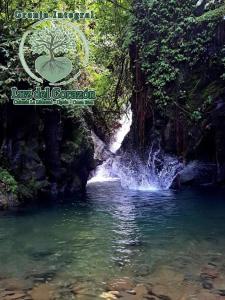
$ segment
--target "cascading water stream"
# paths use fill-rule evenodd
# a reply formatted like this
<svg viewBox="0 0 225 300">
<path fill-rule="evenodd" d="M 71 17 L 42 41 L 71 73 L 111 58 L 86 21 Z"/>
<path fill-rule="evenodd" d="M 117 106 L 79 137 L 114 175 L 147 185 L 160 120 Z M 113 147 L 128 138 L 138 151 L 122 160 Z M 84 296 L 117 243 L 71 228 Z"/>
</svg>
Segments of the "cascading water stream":
<svg viewBox="0 0 225 300">
<path fill-rule="evenodd" d="M 110 181 L 119 180 L 119 177 L 116 175 L 112 175 L 111 169 L 110 166 L 113 158 L 111 158 L 112 154 L 114 154 L 119 150 L 124 139 L 130 130 L 130 127 L 132 123 L 132 112 L 130 108 L 127 113 L 124 114 L 119 122 L 120 126 L 118 130 L 116 131 L 114 136 L 112 137 L 108 148 L 106 146 L 94 133 L 92 133 L 92 137 L 95 147 L 95 158 L 97 158 L 103 154 L 103 156 L 107 155 L 108 153 L 108 157 L 102 165 L 98 166 L 93 177 L 87 182 L 90 183 L 97 182 Z"/>
<path fill-rule="evenodd" d="M 160 143 L 158 140 L 153 142 L 148 154 L 148 157 L 145 163 L 135 154 L 120 153 L 119 155 L 115 155 L 120 148 L 125 137 L 129 132 L 132 121 L 132 112 L 130 108 L 128 113 L 123 115 L 120 121 L 120 128 L 115 133 L 110 142 L 108 148 L 93 132 L 92 136 L 95 146 L 95 158 L 104 157 L 108 157 L 102 165 L 98 166 L 93 177 L 87 182 L 89 184 L 97 182 L 120 180 L 122 187 L 134 190 L 153 191 L 169 189 L 177 175 L 183 168 L 183 164 L 175 157 L 170 156 L 164 153 L 160 147 Z"/>
</svg>

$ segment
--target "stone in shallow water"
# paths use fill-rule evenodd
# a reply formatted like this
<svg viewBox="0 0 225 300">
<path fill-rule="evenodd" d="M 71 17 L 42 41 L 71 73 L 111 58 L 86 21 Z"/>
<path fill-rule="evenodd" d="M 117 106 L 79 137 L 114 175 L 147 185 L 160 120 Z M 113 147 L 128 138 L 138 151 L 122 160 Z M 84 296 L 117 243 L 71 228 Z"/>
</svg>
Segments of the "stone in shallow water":
<svg viewBox="0 0 225 300">
<path fill-rule="evenodd" d="M 145 276 L 149 275 L 151 271 L 149 266 L 147 265 L 140 265 L 139 267 L 138 265 L 136 272 L 135 270 L 135 275 L 138 276 Z"/>
<path fill-rule="evenodd" d="M 54 253 L 54 251 L 52 250 L 32 250 L 34 251 L 30 251 L 30 256 L 31 256 L 33 260 L 39 260 L 37 261 L 41 260 L 40 261 L 48 257 L 53 255 Z"/>
<path fill-rule="evenodd" d="M 44 271 L 38 270 L 40 271 L 34 270 L 26 277 L 26 278 L 38 283 L 39 282 L 43 282 L 44 284 L 44 282 L 52 280 L 55 276 L 56 275 L 56 271 L 54 270 L 50 271 L 48 270 Z"/>
<path fill-rule="evenodd" d="M 152 294 L 156 296 L 161 299 L 166 299 L 166 296 L 168 300 L 172 299 L 168 296 L 168 292 L 169 294 L 170 292 L 167 286 L 159 284 L 158 284 L 154 286 L 153 286 L 152 290 Z"/>
<path fill-rule="evenodd" d="M 152 274 L 152 281 L 153 285 L 155 283 L 165 284 L 167 285 L 168 283 L 175 284 L 179 284 L 183 282 L 184 280 L 184 274 L 174 270 L 168 266 L 163 266 L 159 268 Z"/>
<path fill-rule="evenodd" d="M 93 295 L 77 295 L 75 299 L 78 300 L 99 300 L 102 298 L 97 298 L 95 294 L 95 296 Z M 59 300 L 61 300 L 60 298 Z M 110 298 L 109 300 L 111 300 Z"/>
<path fill-rule="evenodd" d="M 126 291 L 128 294 L 135 295 L 136 295 L 136 291 L 134 290 L 128 290 Z"/>
<path fill-rule="evenodd" d="M 213 284 L 215 289 L 218 290 L 224 290 L 225 292 L 225 278 L 218 278 L 214 280 Z"/>
<path fill-rule="evenodd" d="M 16 291 L 16 292 L 10 295 L 7 295 L 2 299 L 7 300 L 18 300 L 22 299 L 20 300 L 25 299 L 23 298 L 27 295 L 25 293 L 20 291 Z"/>
<path fill-rule="evenodd" d="M 202 300 L 225 300 L 225 298 L 224 297 L 220 297 L 220 296 L 212 294 L 212 293 L 204 291 L 202 291 L 193 299 Z M 189 298 L 185 298 L 184 300 L 189 300 Z"/>
<path fill-rule="evenodd" d="M 55 298 L 55 291 L 53 287 L 48 284 L 41 284 L 41 285 L 34 287 L 30 292 L 30 294 L 33 300 L 54 300 Z"/>
<path fill-rule="evenodd" d="M 125 278 L 114 279 L 108 282 L 107 285 L 107 290 L 110 291 L 124 291 L 133 289 L 135 286 L 134 281 L 127 277 L 123 277 Z"/>
<path fill-rule="evenodd" d="M 217 278 L 219 275 L 219 273 L 216 267 L 210 264 L 206 265 L 208 266 L 203 267 L 201 271 L 201 275 L 199 276 L 203 277 L 213 279 Z"/>
<path fill-rule="evenodd" d="M 118 297 L 119 296 L 121 295 L 119 293 L 118 296 L 114 293 L 116 291 L 110 291 L 108 292 L 104 292 L 100 295 L 100 299 L 101 298 L 108 300 L 116 300 Z"/>
<path fill-rule="evenodd" d="M 209 280 L 205 280 L 205 278 L 202 282 L 202 287 L 205 289 L 212 290 L 213 288 L 213 283 Z"/>
<path fill-rule="evenodd" d="M 146 295 L 148 294 L 148 290 L 144 284 L 139 284 L 135 287 L 134 291 L 135 290 L 137 298 L 137 299 L 141 298 L 140 299 Z"/>
<path fill-rule="evenodd" d="M 185 284 L 181 285 L 181 284 L 164 285 L 160 284 L 156 284 L 152 289 L 152 294 L 156 296 L 158 298 L 156 299 L 165 300 L 193 300 L 199 300 L 196 295 L 198 294 L 199 290 L 199 284 L 194 284 L 190 283 L 192 284 Z"/>
<path fill-rule="evenodd" d="M 0 286 L 4 288 L 6 290 L 14 291 L 15 290 L 26 290 L 31 288 L 32 286 L 32 282 L 29 280 L 25 280 L 13 278 L 7 278 L 9 279 L 4 279 L 0 281 Z"/>
<path fill-rule="evenodd" d="M 76 296 L 76 299 L 96 299 L 96 295 L 100 293 L 99 292 L 96 287 L 94 283 L 95 282 L 89 281 L 82 282 L 76 281 L 78 282 L 72 283 L 69 286 L 69 287 L 72 293 L 72 294 Z"/>
</svg>

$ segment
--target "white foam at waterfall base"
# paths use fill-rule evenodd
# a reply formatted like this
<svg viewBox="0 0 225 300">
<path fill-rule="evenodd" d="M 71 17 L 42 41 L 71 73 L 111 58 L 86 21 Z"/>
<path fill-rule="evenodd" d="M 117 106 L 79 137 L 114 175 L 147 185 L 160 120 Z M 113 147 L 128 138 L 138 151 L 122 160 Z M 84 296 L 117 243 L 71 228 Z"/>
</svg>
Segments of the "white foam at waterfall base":
<svg viewBox="0 0 225 300">
<path fill-rule="evenodd" d="M 159 150 L 153 153 L 150 148 L 148 159 L 147 161 L 141 161 L 137 156 L 128 154 L 124 154 L 120 157 L 113 159 L 111 163 L 111 167 L 107 167 L 110 171 L 111 176 L 115 174 L 119 177 L 122 187 L 134 190 L 149 191 L 168 190 L 171 186 L 174 180 L 183 167 L 183 164 L 179 162 L 177 158 L 173 157 L 163 154 L 161 150 Z"/>
<path fill-rule="evenodd" d="M 118 181 L 119 179 L 119 177 L 117 176 L 110 175 L 110 170 L 108 166 L 109 160 L 109 159 L 101 165 L 97 167 L 96 172 L 95 170 L 95 174 L 88 182 L 88 184 L 92 183 L 101 182 L 114 181 Z"/>
<path fill-rule="evenodd" d="M 120 153 L 120 155 L 110 156 L 102 165 L 98 166 L 93 177 L 88 182 L 88 184 L 97 182 L 112 181 L 119 180 L 122 187 L 133 190 L 150 191 L 166 190 L 170 188 L 178 173 L 182 170 L 183 166 L 176 157 L 173 157 L 165 154 L 160 147 L 160 141 L 155 140 L 149 150 L 146 160 L 140 160 L 137 154 Z M 122 117 L 120 122 L 121 126 L 116 132 L 109 146 L 109 150 L 113 153 L 115 153 L 119 150 L 124 139 L 128 132 L 129 132 L 132 121 L 132 113 L 130 109 L 129 112 Z"/>
</svg>

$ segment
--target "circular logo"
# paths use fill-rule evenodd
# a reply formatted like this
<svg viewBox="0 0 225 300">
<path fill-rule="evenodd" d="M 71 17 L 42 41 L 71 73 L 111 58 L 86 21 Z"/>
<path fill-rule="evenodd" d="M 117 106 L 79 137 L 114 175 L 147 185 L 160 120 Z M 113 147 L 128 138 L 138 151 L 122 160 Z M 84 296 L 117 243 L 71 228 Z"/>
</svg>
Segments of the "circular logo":
<svg viewBox="0 0 225 300">
<path fill-rule="evenodd" d="M 40 20 L 31 26 L 32 29 L 25 32 L 22 37 L 19 48 L 19 57 L 23 67 L 29 76 L 38 82 L 42 84 L 44 79 L 48 81 L 49 85 L 60 86 L 68 84 L 73 82 L 80 76 L 82 69 L 88 65 L 89 57 L 89 44 L 83 32 L 78 27 L 68 20 L 55 20 L 49 18 L 49 19 Z"/>
</svg>

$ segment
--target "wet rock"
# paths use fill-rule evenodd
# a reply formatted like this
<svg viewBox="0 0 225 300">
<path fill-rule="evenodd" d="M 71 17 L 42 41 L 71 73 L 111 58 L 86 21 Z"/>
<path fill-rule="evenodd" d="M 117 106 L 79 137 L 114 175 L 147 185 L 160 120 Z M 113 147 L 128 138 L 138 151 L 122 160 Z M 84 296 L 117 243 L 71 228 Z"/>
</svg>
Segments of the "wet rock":
<svg viewBox="0 0 225 300">
<path fill-rule="evenodd" d="M 81 285 L 76 285 L 71 287 L 72 292 L 76 295 L 76 294 L 80 294 L 85 293 L 86 287 L 87 286 Z"/>
<path fill-rule="evenodd" d="M 115 291 L 110 291 L 108 292 L 104 292 L 100 295 L 100 299 L 101 298 L 109 300 L 115 300 L 119 298 L 121 296 L 119 292 Z"/>
<path fill-rule="evenodd" d="M 209 264 L 206 266 L 201 270 L 200 279 L 202 286 L 205 289 L 209 289 L 209 290 L 213 289 L 214 285 L 214 281 L 219 275 L 219 273 L 217 269 L 214 265 L 210 264 Z"/>
<path fill-rule="evenodd" d="M 31 280 L 35 283 L 45 283 L 46 281 L 50 281 L 55 277 L 56 273 L 56 271 L 51 271 L 45 270 L 47 271 L 41 271 L 33 270 L 26 278 L 26 279 L 30 279 Z"/>
<path fill-rule="evenodd" d="M 9 279 L 4 279 L 0 281 L 0 286 L 1 286 L 6 290 L 10 291 L 21 290 L 27 290 L 31 288 L 32 286 L 32 282 L 30 280 L 26 280 L 11 278 L 7 278 Z"/>
<path fill-rule="evenodd" d="M 30 256 L 31 256 L 33 260 L 42 260 L 42 259 L 50 256 L 54 254 L 54 251 L 50 250 L 38 250 L 40 251 L 34 250 L 36 251 L 31 251 Z"/>
<path fill-rule="evenodd" d="M 152 283 L 155 284 L 155 283 L 159 284 L 163 284 L 167 285 L 168 283 L 173 284 L 179 284 L 183 282 L 184 280 L 184 275 L 181 273 L 174 270 L 168 266 L 164 266 L 162 267 L 157 269 L 152 275 Z"/>
<path fill-rule="evenodd" d="M 117 299 L 122 300 L 141 300 L 144 298 L 137 298 L 137 296 L 135 295 L 130 294 L 126 292 L 121 292 L 120 294 L 120 298 Z"/>
<path fill-rule="evenodd" d="M 214 288 L 217 290 L 224 290 L 225 292 L 225 278 L 218 278 L 214 280 Z"/>
<path fill-rule="evenodd" d="M 160 299 L 165 300 L 170 300 L 172 299 L 168 296 L 167 295 L 169 291 L 168 292 L 168 288 L 167 286 L 158 284 L 159 285 L 155 285 L 152 289 L 152 294 L 156 296 Z"/>
<path fill-rule="evenodd" d="M 160 295 L 157 297 L 161 300 L 173 300 L 168 296 L 164 295 Z"/>
<path fill-rule="evenodd" d="M 127 290 L 127 293 L 132 295 L 136 295 L 136 291 L 134 290 Z"/>
<path fill-rule="evenodd" d="M 224 296 L 224 300 L 225 298 L 225 290 L 214 290 L 214 293 L 220 295 L 220 296 Z"/>
<path fill-rule="evenodd" d="M 18 202 L 17 196 L 12 193 L 0 191 L 0 210 L 4 210 L 6 209 L 15 207 L 19 205 L 19 200 Z M 0 187 L 1 189 L 1 185 Z"/>
<path fill-rule="evenodd" d="M 219 273 L 215 265 L 209 264 L 208 265 L 204 267 L 201 271 L 201 275 L 199 276 L 206 278 L 214 279 L 218 277 Z"/>
<path fill-rule="evenodd" d="M 31 296 L 33 300 L 54 300 L 55 298 L 55 291 L 53 287 L 48 284 L 41 284 L 41 285 L 34 287 L 30 292 L 30 296 Z"/>
<path fill-rule="evenodd" d="M 151 271 L 149 266 L 147 265 L 139 265 L 135 273 L 136 276 L 145 276 L 149 275 Z"/>
<path fill-rule="evenodd" d="M 184 282 L 190 283 L 194 282 L 192 283 L 201 282 L 201 280 L 198 275 L 192 274 L 186 274 L 184 277 Z"/>
<path fill-rule="evenodd" d="M 189 285 L 188 283 L 184 281 L 184 274 L 180 273 L 173 269 L 169 266 L 163 266 L 158 268 L 155 272 L 151 274 L 151 280 L 152 288 L 149 292 L 154 296 L 158 297 L 160 299 L 164 299 L 181 300 L 182 298 L 185 294 L 185 290 Z"/>
<path fill-rule="evenodd" d="M 23 198 L 34 199 L 39 198 L 39 195 L 49 197 L 56 197 L 67 196 L 67 194 L 76 192 L 83 193 L 90 172 L 95 167 L 94 158 L 94 149 L 89 130 L 84 119 L 79 116 L 71 118 L 68 114 L 55 107 L 53 108 L 35 109 L 32 107 L 27 107 L 21 110 L 9 105 L 6 114 L 4 109 L 0 110 L 0 117 L 4 125 L 6 117 L 8 130 L 0 142 L 0 146 L 3 156 L 9 165 L 8 167 L 17 179 L 19 191 Z M 11 206 L 17 205 L 17 201 L 10 195 L 3 195 L 0 191 L 0 209 L 5 209 Z"/>
<path fill-rule="evenodd" d="M 14 291 L 9 291 L 2 289 L 0 292 L 0 297 L 4 297 L 9 295 L 13 295 L 14 293 Z"/>
<path fill-rule="evenodd" d="M 18 300 L 22 299 L 20 300 L 25 299 L 23 298 L 27 295 L 23 292 L 18 291 L 10 295 L 6 295 L 3 299 L 6 300 Z"/>
<path fill-rule="evenodd" d="M 225 300 L 221 298 L 219 297 L 221 296 L 215 295 L 213 294 L 205 291 L 201 291 L 194 299 L 201 300 Z M 183 300 L 189 299 L 187 298 Z"/>
<path fill-rule="evenodd" d="M 70 290 L 73 295 L 75 295 L 76 299 L 82 300 L 91 299 L 95 299 L 98 297 L 95 295 L 99 294 L 99 292 L 96 288 L 96 286 L 92 281 L 88 281 L 82 282 L 83 281 L 78 281 L 76 282 L 71 284 L 70 286 Z"/>
<path fill-rule="evenodd" d="M 203 280 L 202 285 L 203 288 L 205 289 L 209 289 L 209 290 L 213 289 L 213 283 L 211 281 L 207 280 Z"/>
<path fill-rule="evenodd" d="M 144 298 L 144 299 L 149 300 L 158 300 L 159 298 L 153 295 L 146 295 Z"/>
<path fill-rule="evenodd" d="M 137 299 L 141 298 L 140 299 L 146 295 L 148 294 L 148 290 L 144 284 L 139 284 L 135 287 L 134 291 L 135 290 L 137 298 Z"/>
<path fill-rule="evenodd" d="M 134 281 L 127 277 L 123 277 L 125 278 L 114 279 L 108 282 L 107 285 L 107 290 L 110 291 L 114 290 L 118 291 L 122 291 L 131 290 L 135 287 Z"/>
</svg>

